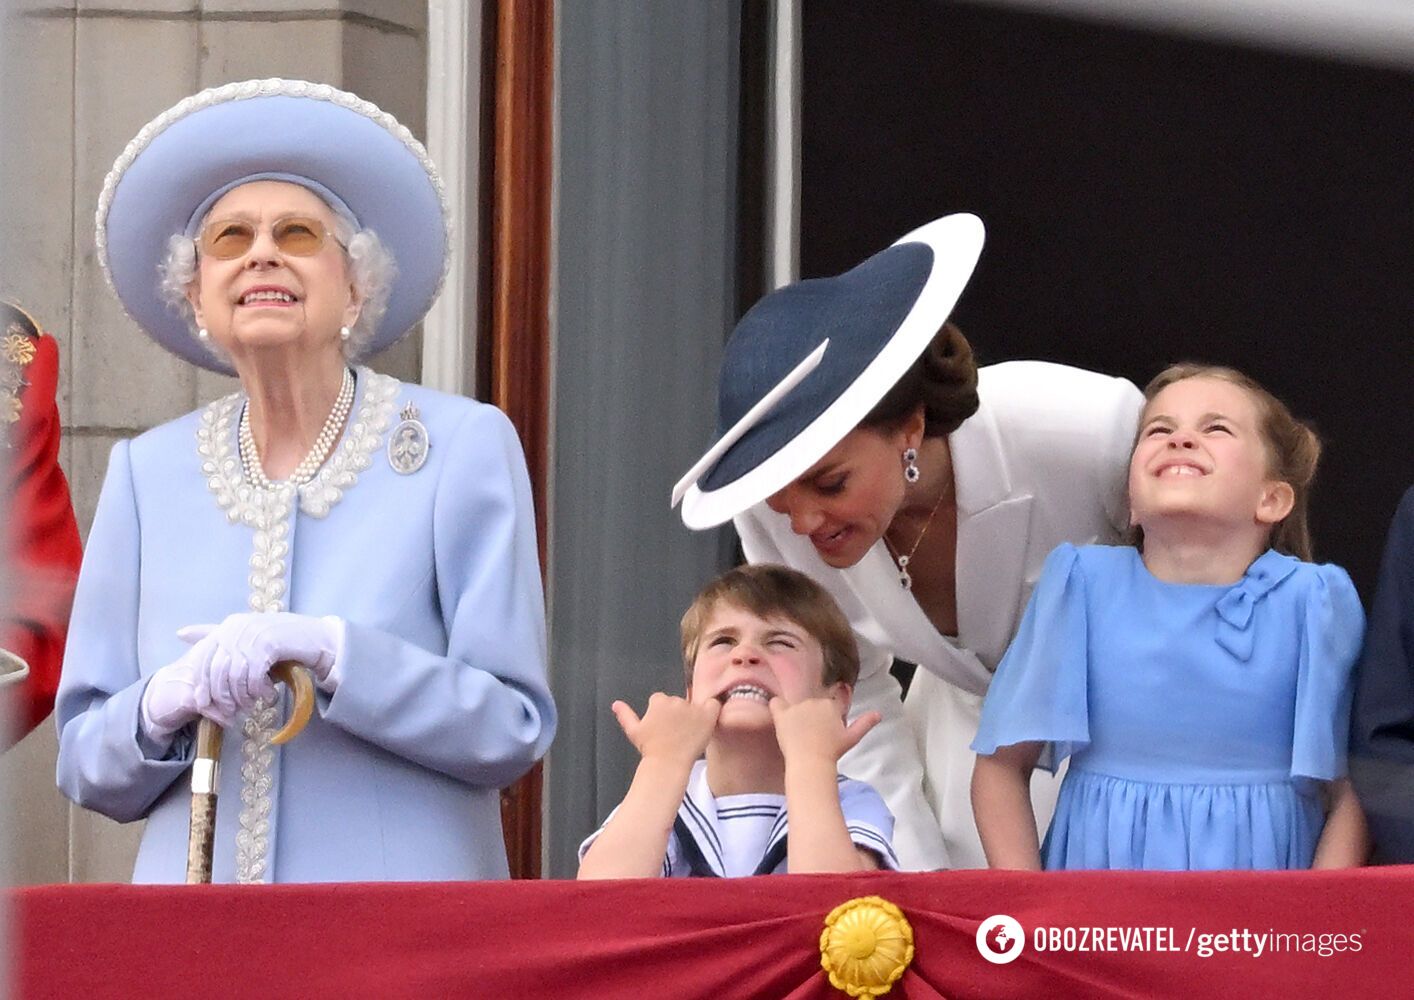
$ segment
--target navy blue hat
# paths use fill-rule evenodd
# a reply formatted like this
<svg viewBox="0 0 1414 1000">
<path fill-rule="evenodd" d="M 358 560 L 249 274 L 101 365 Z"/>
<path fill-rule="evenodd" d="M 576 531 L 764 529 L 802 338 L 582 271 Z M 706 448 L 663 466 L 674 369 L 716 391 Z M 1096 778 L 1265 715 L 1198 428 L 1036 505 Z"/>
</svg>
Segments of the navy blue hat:
<svg viewBox="0 0 1414 1000">
<path fill-rule="evenodd" d="M 105 180 L 96 212 L 96 245 L 103 272 L 129 315 L 162 346 L 199 366 L 226 371 L 195 338 L 184 316 L 165 302 L 159 292 L 159 267 L 173 234 L 194 235 L 205 213 L 220 196 L 245 182 L 276 179 L 307 187 L 361 228 L 373 230 L 392 254 L 398 268 L 385 311 L 367 349 L 376 352 L 396 341 L 423 317 L 440 290 L 446 269 L 449 227 L 442 184 L 422 144 L 392 116 L 355 95 L 324 84 L 268 78 L 229 84 L 189 96 L 145 125 L 118 158 Z"/>
<path fill-rule="evenodd" d="M 718 440 L 673 489 L 672 504 L 682 503 L 683 522 L 692 529 L 712 528 L 770 496 L 806 472 L 862 421 L 916 360 L 947 320 L 973 271 L 984 243 L 984 227 L 976 215 L 954 214 L 926 224 L 844 274 L 787 285 L 763 298 L 740 320 L 725 348 L 718 382 Z"/>
</svg>

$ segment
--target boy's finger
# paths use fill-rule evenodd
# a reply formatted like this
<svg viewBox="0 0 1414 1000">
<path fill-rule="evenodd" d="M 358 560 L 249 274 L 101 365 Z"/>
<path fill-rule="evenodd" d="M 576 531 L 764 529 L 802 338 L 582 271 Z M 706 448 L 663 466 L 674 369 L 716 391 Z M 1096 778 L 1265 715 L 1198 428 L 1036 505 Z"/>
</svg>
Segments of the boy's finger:
<svg viewBox="0 0 1414 1000">
<path fill-rule="evenodd" d="M 867 733 L 875 727 L 882 719 L 881 713 L 877 711 L 869 711 L 862 714 L 851 722 L 846 728 L 846 749 L 851 749 L 859 743 Z"/>
<path fill-rule="evenodd" d="M 773 721 L 778 721 L 781 715 L 785 710 L 787 706 L 785 701 L 779 696 L 772 696 L 768 702 L 768 707 L 773 717 Z"/>
<path fill-rule="evenodd" d="M 705 715 L 710 716 L 714 725 L 723 705 L 715 699 L 711 699 L 701 703 L 701 710 Z"/>
<path fill-rule="evenodd" d="M 638 715 L 626 702 L 617 700 L 611 704 L 611 711 L 624 733 L 632 739 L 632 732 L 637 729 L 641 721 Z"/>
</svg>

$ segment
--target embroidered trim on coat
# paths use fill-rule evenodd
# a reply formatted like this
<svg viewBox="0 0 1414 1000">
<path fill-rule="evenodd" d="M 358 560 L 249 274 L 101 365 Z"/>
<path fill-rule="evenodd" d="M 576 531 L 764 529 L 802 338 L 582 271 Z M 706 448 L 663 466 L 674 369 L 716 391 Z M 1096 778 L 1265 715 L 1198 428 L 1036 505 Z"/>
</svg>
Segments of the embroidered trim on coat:
<svg viewBox="0 0 1414 1000">
<path fill-rule="evenodd" d="M 257 612 L 285 611 L 288 538 L 296 491 L 302 512 L 323 519 L 370 465 L 393 415 L 401 382 L 360 366 L 355 372 L 365 386 L 364 396 L 340 445 L 312 480 L 297 489 L 284 482 L 267 491 L 246 482 L 235 444 L 235 429 L 245 397 L 236 392 L 209 404 L 202 413 L 197 433 L 197 450 L 208 487 L 229 520 L 253 528 L 252 549 L 249 565 L 250 609 Z M 260 699 L 242 721 L 241 772 L 241 808 L 236 843 L 236 881 L 242 883 L 264 882 L 267 874 L 273 782 L 270 770 L 275 755 L 269 742 L 279 726 L 278 702 Z"/>
</svg>

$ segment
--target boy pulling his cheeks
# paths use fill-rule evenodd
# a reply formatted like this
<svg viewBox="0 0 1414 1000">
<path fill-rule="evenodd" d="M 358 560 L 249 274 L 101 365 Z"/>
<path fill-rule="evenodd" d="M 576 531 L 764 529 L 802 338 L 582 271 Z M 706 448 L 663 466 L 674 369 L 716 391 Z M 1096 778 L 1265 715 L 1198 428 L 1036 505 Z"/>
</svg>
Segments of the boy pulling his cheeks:
<svg viewBox="0 0 1414 1000">
<path fill-rule="evenodd" d="M 784 872 L 839 872 L 898 867 L 890 843 L 894 819 L 871 786 L 837 775 L 838 759 L 880 721 L 875 711 L 844 722 L 860 663 L 850 624 L 826 591 L 803 574 L 779 565 L 740 566 L 715 580 L 700 593 L 681 621 L 688 698 L 654 693 L 641 719 L 626 702 L 614 702 L 612 712 L 642 757 L 628 793 L 601 828 L 580 849 L 582 879 L 698 875 L 732 876 Z"/>
</svg>

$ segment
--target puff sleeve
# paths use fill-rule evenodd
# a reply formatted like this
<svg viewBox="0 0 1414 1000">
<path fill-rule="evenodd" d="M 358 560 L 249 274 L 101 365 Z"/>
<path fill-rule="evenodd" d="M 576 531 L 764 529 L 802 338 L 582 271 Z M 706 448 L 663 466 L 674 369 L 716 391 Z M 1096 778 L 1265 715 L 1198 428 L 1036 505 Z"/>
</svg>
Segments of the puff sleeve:
<svg viewBox="0 0 1414 1000">
<path fill-rule="evenodd" d="M 1360 650 L 1364 633 L 1364 615 L 1356 589 L 1345 571 L 1333 565 L 1318 565 L 1305 600 L 1301 625 L 1291 771 L 1292 776 L 1332 781 L 1345 775 L 1351 706 L 1353 669 Z"/>
<path fill-rule="evenodd" d="M 990 755 L 1001 747 L 1032 741 L 1047 743 L 1037 764 L 1053 773 L 1062 760 L 1089 744 L 1087 692 L 1088 648 L 1086 585 L 1078 548 L 1067 543 L 1058 546 L 1047 558 L 1017 634 L 998 667 L 983 706 L 978 731 L 971 748 L 980 755 Z"/>
</svg>

